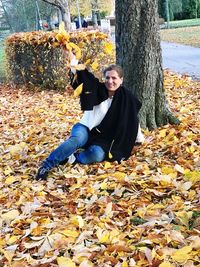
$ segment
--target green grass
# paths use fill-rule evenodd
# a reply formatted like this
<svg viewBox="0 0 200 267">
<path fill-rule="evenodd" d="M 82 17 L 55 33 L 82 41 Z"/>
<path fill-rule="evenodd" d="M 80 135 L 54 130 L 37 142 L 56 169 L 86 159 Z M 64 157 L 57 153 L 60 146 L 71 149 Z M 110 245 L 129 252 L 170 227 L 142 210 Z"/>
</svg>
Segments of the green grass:
<svg viewBox="0 0 200 267">
<path fill-rule="evenodd" d="M 5 48 L 2 42 L 0 42 L 0 80 L 4 79 L 2 80 L 4 80 L 6 76 L 6 59 L 5 52 Z"/>
<path fill-rule="evenodd" d="M 171 42 L 178 43 L 195 47 L 200 47 L 200 26 L 196 26 L 194 27 L 177 28 L 171 29 L 164 29 L 160 30 L 161 36 L 162 41 L 166 41 Z"/>
<path fill-rule="evenodd" d="M 171 21 L 169 22 L 169 26 L 170 28 L 174 28 L 187 27 L 200 26 L 200 18 L 198 18 L 196 19 L 180 20 L 175 21 Z M 165 21 L 165 27 L 167 27 L 167 23 Z"/>
<path fill-rule="evenodd" d="M 5 44 L 4 42 L 6 37 L 10 34 L 8 30 L 0 30 L 0 82 L 5 80 L 6 76 L 6 61 L 5 48 Z"/>
<path fill-rule="evenodd" d="M 0 42 L 0 80 L 4 79 L 2 80 L 4 80 L 6 76 L 6 70 L 5 72 L 6 68 L 6 64 L 5 51 L 5 47 L 3 42 L 1 40 Z"/>
<path fill-rule="evenodd" d="M 5 57 L 5 50 L 4 45 L 1 41 L 0 44 L 0 60 L 3 60 Z"/>
</svg>

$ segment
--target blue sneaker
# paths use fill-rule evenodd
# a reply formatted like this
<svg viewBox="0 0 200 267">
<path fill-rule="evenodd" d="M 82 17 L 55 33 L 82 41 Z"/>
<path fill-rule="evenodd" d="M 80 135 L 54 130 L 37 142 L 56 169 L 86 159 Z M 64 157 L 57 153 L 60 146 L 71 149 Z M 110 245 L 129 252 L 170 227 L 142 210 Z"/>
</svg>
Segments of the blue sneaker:
<svg viewBox="0 0 200 267">
<path fill-rule="evenodd" d="M 46 168 L 42 166 L 43 167 L 40 167 L 36 176 L 36 180 L 46 180 L 48 175 L 49 169 Z"/>
</svg>

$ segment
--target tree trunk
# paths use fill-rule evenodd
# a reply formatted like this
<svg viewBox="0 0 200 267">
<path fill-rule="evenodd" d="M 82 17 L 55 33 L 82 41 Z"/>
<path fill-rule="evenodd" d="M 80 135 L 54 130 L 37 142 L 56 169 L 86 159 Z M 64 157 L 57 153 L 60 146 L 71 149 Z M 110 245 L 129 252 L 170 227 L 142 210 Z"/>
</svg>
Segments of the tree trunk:
<svg viewBox="0 0 200 267">
<path fill-rule="evenodd" d="M 60 11 L 62 16 L 62 20 L 64 21 L 66 30 L 69 31 L 71 30 L 71 19 L 69 5 L 69 1 L 67 0 L 41 0 L 43 1 L 57 7 Z"/>
<path fill-rule="evenodd" d="M 157 0 L 116 0 L 116 51 L 117 63 L 123 67 L 125 73 L 124 78 L 125 84 L 132 92 L 136 94 L 142 103 L 142 107 L 139 114 L 141 126 L 144 128 L 152 129 L 168 123 L 179 123 L 179 120 L 174 117 L 167 104 L 163 83 L 163 75 L 159 28 L 157 17 Z"/>
<path fill-rule="evenodd" d="M 65 23 L 65 29 L 68 31 L 72 30 L 71 29 L 71 19 L 69 11 L 69 8 L 68 10 L 66 9 L 60 9 L 63 22 Z"/>
</svg>

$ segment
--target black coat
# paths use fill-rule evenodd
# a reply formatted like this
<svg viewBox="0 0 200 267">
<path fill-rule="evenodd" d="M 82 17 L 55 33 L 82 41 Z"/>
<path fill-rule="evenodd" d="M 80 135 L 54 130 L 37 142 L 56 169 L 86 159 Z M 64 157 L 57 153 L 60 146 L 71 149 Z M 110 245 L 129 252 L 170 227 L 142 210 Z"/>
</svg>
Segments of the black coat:
<svg viewBox="0 0 200 267">
<path fill-rule="evenodd" d="M 101 123 L 90 131 L 89 132 L 89 139 L 86 146 L 93 145 L 100 145 L 106 153 L 106 160 L 111 161 L 115 160 L 120 161 L 124 159 L 126 160 L 130 155 L 136 139 L 138 130 L 138 119 L 137 115 L 140 108 L 141 108 L 141 104 L 137 98 L 128 90 L 124 86 L 120 86 L 115 93 L 113 97 L 113 100 L 109 109 Z M 83 83 L 83 90 L 80 96 L 81 109 L 84 111 L 87 110 L 92 110 L 94 106 L 99 104 L 108 98 L 108 91 L 104 83 L 102 83 L 89 72 L 86 70 L 82 71 L 77 71 L 77 78 L 73 84 L 73 88 L 76 88 L 79 84 Z"/>
</svg>

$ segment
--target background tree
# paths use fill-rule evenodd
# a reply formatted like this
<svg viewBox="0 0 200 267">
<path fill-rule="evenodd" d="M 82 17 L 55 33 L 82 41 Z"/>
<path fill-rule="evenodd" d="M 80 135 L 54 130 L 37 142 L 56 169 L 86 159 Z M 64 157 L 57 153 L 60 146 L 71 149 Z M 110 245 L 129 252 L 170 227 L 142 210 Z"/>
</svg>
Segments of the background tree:
<svg viewBox="0 0 200 267">
<path fill-rule="evenodd" d="M 8 25 L 9 25 L 10 29 L 11 32 L 18 31 L 23 31 L 26 27 L 26 20 L 24 20 L 25 15 L 24 8 L 24 2 L 23 2 L 16 0 L 17 1 L 11 0 L 1 0 L 1 5 L 3 9 L 6 20 Z"/>
<path fill-rule="evenodd" d="M 176 123 L 180 122 L 173 115 L 168 106 L 164 90 L 163 79 L 163 74 L 160 41 L 157 10 L 157 1 L 147 0 L 116 0 L 116 51 L 117 63 L 121 65 L 124 69 L 125 77 L 125 85 L 138 96 L 142 103 L 142 107 L 140 113 L 140 120 L 142 127 L 151 129 L 169 123 Z"/>
<path fill-rule="evenodd" d="M 99 14 L 104 13 L 105 15 L 109 15 L 111 12 L 113 8 L 113 1 L 111 0 L 103 0 L 99 1 L 89 0 L 79 0 L 79 6 L 81 14 L 82 15 L 85 17 L 89 16 L 93 13 L 94 14 L 97 12 L 99 12 Z M 70 11 L 71 15 L 76 16 L 77 16 L 77 1 L 75 0 L 71 0 L 70 5 Z M 96 17 L 96 23 L 97 21 L 97 15 Z"/>
<path fill-rule="evenodd" d="M 28 31 L 36 30 L 38 29 L 37 25 L 39 24 L 39 19 L 38 12 L 36 4 L 36 1 L 28 0 L 0 0 L 1 6 L 3 10 L 6 21 L 9 26 L 11 32 Z M 37 1 L 39 10 L 40 16 L 43 21 L 47 21 L 50 25 L 50 19 L 56 12 L 56 8 L 42 1 Z"/>
<path fill-rule="evenodd" d="M 7 9 L 8 1 L 6 0 L 0 0 L 0 6 L 3 11 L 2 19 L 5 25 L 9 25 L 8 26 L 11 32 L 13 32 L 13 28 L 11 22 L 9 18 L 9 15 Z"/>
<path fill-rule="evenodd" d="M 69 5 L 69 1 L 67 0 L 41 0 L 52 5 L 58 8 L 60 11 L 62 17 L 62 21 L 64 21 L 66 30 L 69 31 L 71 30 L 71 19 Z"/>
<path fill-rule="evenodd" d="M 158 9 L 159 15 L 167 21 L 167 15 L 166 6 L 166 2 L 168 2 L 169 12 L 169 19 L 172 20 L 178 20 L 196 18 L 200 17 L 200 0 L 158 0 Z"/>
<path fill-rule="evenodd" d="M 183 14 L 183 18 L 191 19 L 193 18 L 197 18 L 198 16 L 198 10 L 199 4 L 199 0 L 182 0 L 183 6 L 182 4 L 183 10 L 182 9 Z"/>
</svg>

